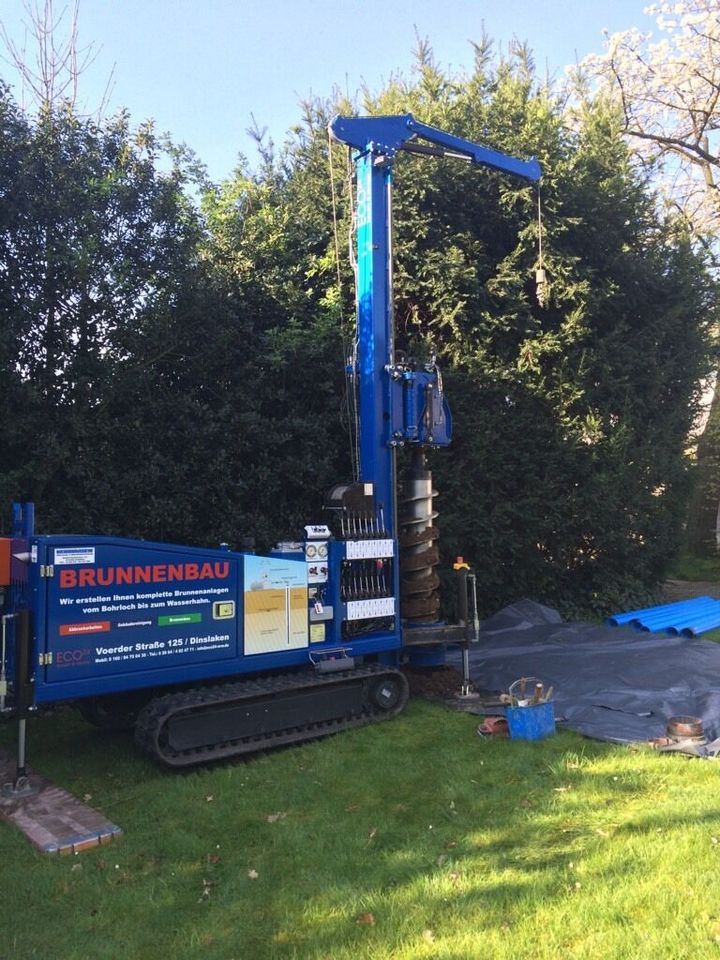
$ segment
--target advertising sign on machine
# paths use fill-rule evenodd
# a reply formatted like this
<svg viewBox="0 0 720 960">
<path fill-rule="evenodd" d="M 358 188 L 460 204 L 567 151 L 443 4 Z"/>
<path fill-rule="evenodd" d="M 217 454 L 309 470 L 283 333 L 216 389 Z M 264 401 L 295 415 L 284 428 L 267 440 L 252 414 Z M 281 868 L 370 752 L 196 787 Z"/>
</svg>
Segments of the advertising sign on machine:
<svg viewBox="0 0 720 960">
<path fill-rule="evenodd" d="M 229 658 L 237 654 L 237 562 L 231 558 L 218 560 L 216 555 L 208 559 L 197 554 L 101 544 L 70 548 L 56 547 L 52 553 L 56 572 L 48 581 L 47 647 L 45 661 L 47 682 L 81 679 L 88 677 Z"/>
</svg>

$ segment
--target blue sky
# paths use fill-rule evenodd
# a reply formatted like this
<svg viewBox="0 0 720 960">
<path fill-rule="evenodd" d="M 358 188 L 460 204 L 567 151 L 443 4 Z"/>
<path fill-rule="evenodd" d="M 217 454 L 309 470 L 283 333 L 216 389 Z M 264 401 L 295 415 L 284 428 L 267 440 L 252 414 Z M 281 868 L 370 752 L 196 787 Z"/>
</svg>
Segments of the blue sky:
<svg viewBox="0 0 720 960">
<path fill-rule="evenodd" d="M 410 71 L 416 32 L 431 41 L 437 62 L 460 69 L 472 66 L 471 39 L 479 39 L 483 24 L 496 43 L 505 46 L 515 36 L 530 43 L 539 70 L 561 76 L 565 66 L 602 47 L 602 29 L 613 32 L 635 26 L 651 31 L 654 23 L 643 11 L 643 0 L 361 0 L 80 0 L 80 43 L 94 43 L 99 56 L 82 78 L 81 93 L 90 107 L 96 106 L 114 67 L 111 111 L 126 106 L 135 122 L 152 118 L 160 129 L 193 146 L 215 180 L 230 174 L 240 151 L 253 158 L 253 145 L 245 133 L 253 114 L 278 142 L 300 115 L 299 101 L 310 94 L 327 96 L 335 85 L 354 94 L 364 84 L 375 90 L 393 73 Z M 0 0 L 0 18 L 13 38 L 22 39 L 23 0 Z M 12 70 L 1 63 L 0 76 L 12 82 Z M 55 0 L 56 8 L 61 11 L 71 0 Z"/>
</svg>

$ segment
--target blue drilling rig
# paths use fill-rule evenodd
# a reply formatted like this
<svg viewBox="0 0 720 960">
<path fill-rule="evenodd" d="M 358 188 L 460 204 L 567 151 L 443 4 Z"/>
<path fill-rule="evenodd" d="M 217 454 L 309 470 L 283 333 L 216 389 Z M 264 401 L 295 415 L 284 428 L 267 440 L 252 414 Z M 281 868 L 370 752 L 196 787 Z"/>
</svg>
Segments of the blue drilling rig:
<svg viewBox="0 0 720 960">
<path fill-rule="evenodd" d="M 13 504 L 11 537 L 0 538 L 0 716 L 18 719 L 17 793 L 26 788 L 25 743 L 27 714 L 47 704 L 72 701 L 88 719 L 107 728 L 133 724 L 138 745 L 168 767 L 184 767 L 307 740 L 398 714 L 408 699 L 408 686 L 399 664 L 412 653 L 419 662 L 434 663 L 448 642 L 466 647 L 477 638 L 477 611 L 466 569 L 461 569 L 457 623 L 440 621 L 437 530 L 434 524 L 432 479 L 424 452 L 450 443 L 452 424 L 436 360 L 419 360 L 395 353 L 393 305 L 392 183 L 395 159 L 400 152 L 458 158 L 536 182 L 540 176 L 538 161 L 517 159 L 435 129 L 407 116 L 337 117 L 329 125 L 333 138 L 352 149 L 356 177 L 357 307 L 356 348 L 347 366 L 358 412 L 358 475 L 328 491 L 324 515 L 306 526 L 301 541 L 283 544 L 265 556 L 226 549 L 206 549 L 104 536 L 35 535 L 33 504 Z M 400 448 L 411 448 L 401 498 L 398 494 L 397 460 Z"/>
</svg>

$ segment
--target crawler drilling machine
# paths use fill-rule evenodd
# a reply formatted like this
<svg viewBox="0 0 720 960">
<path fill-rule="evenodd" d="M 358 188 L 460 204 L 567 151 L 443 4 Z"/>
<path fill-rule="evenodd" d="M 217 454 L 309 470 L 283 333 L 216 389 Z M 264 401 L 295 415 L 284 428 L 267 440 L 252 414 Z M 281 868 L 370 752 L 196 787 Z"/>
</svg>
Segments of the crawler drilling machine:
<svg viewBox="0 0 720 960">
<path fill-rule="evenodd" d="M 409 655 L 430 663 L 449 642 L 464 647 L 477 638 L 477 611 L 464 567 L 457 624 L 440 621 L 437 532 L 433 485 L 424 454 L 451 442 L 451 417 L 437 364 L 395 353 L 393 312 L 392 185 L 395 160 L 400 152 L 458 158 L 535 182 L 541 177 L 538 161 L 517 159 L 435 129 L 407 116 L 335 117 L 330 124 L 331 137 L 351 148 L 355 168 L 357 269 L 357 347 L 348 365 L 358 411 L 358 476 L 329 490 L 323 514 L 305 527 L 301 542 L 282 544 L 265 556 L 222 548 L 208 549 L 105 536 L 36 535 L 32 503 L 14 503 L 9 537 L 0 539 L 0 715 L 18 719 L 17 794 L 28 788 L 25 765 L 26 717 L 45 705 L 72 701 L 87 718 L 103 726 L 134 725 L 136 744 L 166 766 L 180 768 L 315 738 L 398 714 L 408 699 L 408 686 L 399 664 Z M 411 451 L 402 493 L 398 495 L 398 452 Z"/>
</svg>

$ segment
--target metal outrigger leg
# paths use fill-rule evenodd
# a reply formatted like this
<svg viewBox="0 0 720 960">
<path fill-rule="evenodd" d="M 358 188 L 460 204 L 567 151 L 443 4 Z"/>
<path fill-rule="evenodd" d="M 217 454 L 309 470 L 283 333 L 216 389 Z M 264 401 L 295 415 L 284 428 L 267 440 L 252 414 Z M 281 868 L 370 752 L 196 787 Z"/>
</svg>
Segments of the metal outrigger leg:
<svg viewBox="0 0 720 960">
<path fill-rule="evenodd" d="M 4 783 L 0 789 L 0 798 L 7 800 L 20 799 L 34 795 L 39 792 L 39 788 L 33 784 L 27 772 L 26 761 L 27 718 L 21 715 L 18 719 L 16 765 L 15 780 Z"/>
<path fill-rule="evenodd" d="M 468 629 L 468 638 L 462 648 L 462 673 L 463 673 L 460 697 L 466 699 L 474 699 L 479 696 L 474 689 L 470 676 L 469 648 L 471 643 L 477 643 L 479 639 L 479 619 L 477 603 L 476 575 L 468 569 L 458 568 L 459 581 L 461 593 L 460 613 Z"/>
<path fill-rule="evenodd" d="M 19 718 L 18 725 L 16 772 L 14 781 L 6 783 L 2 787 L 1 794 L 3 799 L 21 799 L 36 794 L 40 788 L 32 784 L 26 769 L 26 728 L 27 720 L 24 716 Z"/>
<path fill-rule="evenodd" d="M 463 677 L 460 694 L 461 697 L 466 698 L 470 696 L 472 691 L 472 686 L 469 669 L 469 648 L 467 644 L 462 648 L 462 659 Z"/>
<path fill-rule="evenodd" d="M 2 669 L 3 679 L 1 700 L 3 707 L 6 686 L 5 675 L 5 661 L 7 624 L 10 619 L 15 619 L 15 630 L 19 631 L 20 635 L 16 644 L 16 661 L 15 665 L 16 683 L 16 708 L 18 713 L 16 768 L 14 780 L 4 784 L 0 790 L 0 796 L 4 799 L 19 799 L 39 793 L 39 788 L 33 785 L 27 772 L 26 761 L 27 717 L 27 709 L 29 705 L 27 685 L 20 680 L 28 674 L 26 661 L 29 649 L 27 632 L 28 628 L 28 616 L 7 615 L 2 617 L 2 642 L 3 664 Z"/>
</svg>

